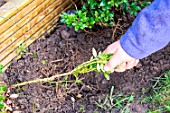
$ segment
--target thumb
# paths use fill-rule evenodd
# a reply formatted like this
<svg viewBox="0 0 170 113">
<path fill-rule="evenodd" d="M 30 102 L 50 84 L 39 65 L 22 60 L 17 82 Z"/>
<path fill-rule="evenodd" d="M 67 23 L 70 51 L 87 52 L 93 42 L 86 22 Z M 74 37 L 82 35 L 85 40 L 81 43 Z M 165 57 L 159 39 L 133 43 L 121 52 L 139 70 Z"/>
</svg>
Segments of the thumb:
<svg viewBox="0 0 170 113">
<path fill-rule="evenodd" d="M 115 53 L 108 62 L 105 66 L 104 69 L 106 71 L 112 71 L 113 72 L 115 68 L 116 67 L 123 62 L 120 57 L 119 54 L 117 54 Z"/>
</svg>

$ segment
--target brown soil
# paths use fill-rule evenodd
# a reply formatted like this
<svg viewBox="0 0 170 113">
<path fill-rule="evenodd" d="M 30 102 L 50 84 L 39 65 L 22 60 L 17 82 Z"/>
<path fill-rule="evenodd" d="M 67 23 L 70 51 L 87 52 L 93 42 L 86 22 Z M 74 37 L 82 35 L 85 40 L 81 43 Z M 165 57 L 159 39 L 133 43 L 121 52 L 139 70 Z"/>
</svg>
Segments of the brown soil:
<svg viewBox="0 0 170 113">
<path fill-rule="evenodd" d="M 134 68 L 123 73 L 112 73 L 110 82 L 104 78 L 102 74 L 96 73 L 91 73 L 80 75 L 80 78 L 83 82 L 79 84 L 77 83 L 68 83 L 64 85 L 62 84 L 56 85 L 56 83 L 39 83 L 35 84 L 27 85 L 22 88 L 17 88 L 9 93 L 20 93 L 19 99 L 13 100 L 14 108 L 12 109 L 18 109 L 23 111 L 23 113 L 31 113 L 35 112 L 40 113 L 79 113 L 83 112 L 79 108 L 84 105 L 86 113 L 92 113 L 96 110 L 102 113 L 106 113 L 109 111 L 104 111 L 96 106 L 95 101 L 99 102 L 103 101 L 106 96 L 109 92 L 111 86 L 115 86 L 115 93 L 129 93 L 134 92 L 137 98 L 142 92 L 142 89 L 149 85 L 152 78 L 159 75 L 169 69 L 170 69 L 170 44 L 167 47 L 148 57 L 140 61 L 140 63 Z M 98 51 L 102 51 L 110 44 L 116 40 L 111 38 L 113 29 L 107 28 L 103 30 L 99 30 L 91 33 L 83 32 L 76 33 L 72 28 L 68 28 L 64 25 L 58 25 L 54 33 L 46 38 L 42 38 L 38 40 L 27 49 L 28 52 L 23 55 L 21 59 L 17 60 L 14 60 L 10 67 L 6 71 L 3 76 L 6 76 L 5 81 L 8 85 L 20 82 L 27 81 L 32 79 L 39 78 L 49 77 L 58 73 L 62 73 L 70 71 L 76 66 L 81 63 L 85 61 L 89 60 L 92 55 L 90 50 L 94 47 Z M 135 99 L 130 106 L 131 110 L 131 113 L 145 113 L 148 106 L 138 104 Z M 69 76 L 67 80 L 75 80 L 74 76 Z M 64 79 L 63 77 L 58 79 L 55 81 L 60 81 Z M 42 60 L 46 60 L 46 64 L 42 64 Z M 71 100 L 72 96 L 75 100 L 74 104 Z M 75 97 L 79 94 L 83 96 L 80 97 Z M 113 112 L 111 113 L 119 113 L 117 111 Z"/>
<path fill-rule="evenodd" d="M 13 110 L 20 111 L 20 110 L 24 113 L 93 113 L 94 111 L 98 111 L 98 113 L 119 113 L 119 110 L 115 108 L 112 111 L 100 109 L 94 102 L 103 102 L 105 98 L 109 93 L 111 87 L 114 86 L 115 87 L 114 94 L 118 94 L 120 93 L 127 94 L 134 93 L 135 98 L 129 107 L 131 113 L 146 113 L 147 109 L 152 106 L 145 104 L 139 104 L 138 102 L 143 92 L 143 88 L 148 87 L 153 77 L 158 76 L 170 68 L 170 45 L 169 45 L 163 49 L 140 61 L 140 63 L 134 68 L 122 73 L 111 73 L 111 80 L 107 81 L 103 76 L 103 74 L 93 72 L 85 74 L 79 76 L 82 81 L 81 83 L 69 82 L 60 83 L 56 83 L 56 82 L 65 80 L 66 77 L 57 78 L 54 82 L 48 83 L 40 83 L 28 85 L 18 88 L 10 90 L 9 95 L 15 93 L 19 94 L 19 97 L 11 102 L 8 102 L 8 105 L 12 106 Z M 75 67 L 79 64 L 89 60 L 92 55 L 91 51 L 93 47 L 98 51 L 103 51 L 110 44 L 115 41 L 119 39 L 120 37 L 126 30 L 130 25 L 132 21 L 128 21 L 125 17 L 119 22 L 120 25 L 114 34 L 115 39 L 111 38 L 115 28 L 104 28 L 94 29 L 93 32 L 82 32 L 84 31 L 75 32 L 72 28 L 68 28 L 64 25 L 61 24 L 57 25 L 56 30 L 51 34 L 41 38 L 32 44 L 22 56 L 22 58 L 13 61 L 9 68 L 3 74 L 5 82 L 9 85 L 34 79 L 38 78 L 42 78 L 49 77 L 58 73 L 63 73 L 71 71 Z M 75 76 L 71 75 L 67 79 L 69 81 L 75 80 Z M 80 110 L 81 105 L 83 105 L 85 111 Z M 133 20 L 133 18 L 129 16 L 129 20 Z M 76 100 L 73 103 L 73 97 Z M 121 18 L 117 14 L 117 18 Z M 42 63 L 43 60 L 46 63 Z"/>
</svg>

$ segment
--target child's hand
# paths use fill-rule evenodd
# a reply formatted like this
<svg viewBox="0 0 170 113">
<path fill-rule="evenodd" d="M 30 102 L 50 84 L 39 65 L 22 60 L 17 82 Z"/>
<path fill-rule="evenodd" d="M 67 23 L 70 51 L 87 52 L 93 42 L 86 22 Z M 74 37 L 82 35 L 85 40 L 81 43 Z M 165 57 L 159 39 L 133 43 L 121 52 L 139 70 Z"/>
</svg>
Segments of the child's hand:
<svg viewBox="0 0 170 113">
<path fill-rule="evenodd" d="M 139 60 L 134 58 L 133 58 L 126 53 L 123 49 L 120 44 L 120 41 L 117 41 L 107 47 L 105 51 L 106 55 L 107 54 L 113 53 L 113 55 L 109 61 L 105 66 L 105 68 L 104 66 L 105 71 L 110 71 L 114 72 L 114 71 L 118 72 L 122 72 L 126 70 L 127 69 L 128 69 L 132 68 L 138 64 Z"/>
</svg>

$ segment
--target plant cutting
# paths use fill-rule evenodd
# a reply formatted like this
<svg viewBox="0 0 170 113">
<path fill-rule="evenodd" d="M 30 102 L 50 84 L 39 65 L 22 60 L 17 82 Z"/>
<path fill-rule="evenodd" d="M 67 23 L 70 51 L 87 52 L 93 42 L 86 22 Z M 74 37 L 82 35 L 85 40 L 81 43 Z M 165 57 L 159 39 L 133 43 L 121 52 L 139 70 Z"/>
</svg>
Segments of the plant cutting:
<svg viewBox="0 0 170 113">
<path fill-rule="evenodd" d="M 113 54 L 106 54 L 101 52 L 97 53 L 97 52 L 93 47 L 92 52 L 93 55 L 90 60 L 79 65 L 71 71 L 66 73 L 58 74 L 55 75 L 48 78 L 38 79 L 28 81 L 12 85 L 11 87 L 13 88 L 29 84 L 43 82 L 50 82 L 54 80 L 56 80 L 54 79 L 62 76 L 73 75 L 74 75 L 76 79 L 76 82 L 82 82 L 78 79 L 78 75 L 81 74 L 83 74 L 94 71 L 95 72 L 101 72 L 103 73 L 105 78 L 108 80 L 110 79 L 109 76 L 109 74 L 112 72 L 108 72 L 104 70 L 104 66 L 109 60 Z"/>
<path fill-rule="evenodd" d="M 62 76 L 73 75 L 74 75 L 76 79 L 75 83 L 79 83 L 82 81 L 80 80 L 79 80 L 78 76 L 79 74 L 83 74 L 94 71 L 95 72 L 103 72 L 105 78 L 108 80 L 110 79 L 109 76 L 109 74 L 112 72 L 106 72 L 104 69 L 104 65 L 106 64 L 113 54 L 106 54 L 101 52 L 97 53 L 97 52 L 93 47 L 92 52 L 93 55 L 90 60 L 79 65 L 71 71 L 66 73 L 58 74 L 55 75 L 48 78 L 38 79 L 36 79 L 20 83 L 16 84 L 10 86 L 10 88 L 13 88 L 23 86 L 28 84 L 44 82 L 50 82 L 56 80 L 54 79 Z M 5 92 L 6 88 L 6 86 L 0 86 L 1 90 L 0 88 L 0 109 L 2 109 L 4 105 L 3 101 L 5 100 L 5 96 L 3 96 Z M 0 66 L 2 67 L 1 64 Z"/>
</svg>

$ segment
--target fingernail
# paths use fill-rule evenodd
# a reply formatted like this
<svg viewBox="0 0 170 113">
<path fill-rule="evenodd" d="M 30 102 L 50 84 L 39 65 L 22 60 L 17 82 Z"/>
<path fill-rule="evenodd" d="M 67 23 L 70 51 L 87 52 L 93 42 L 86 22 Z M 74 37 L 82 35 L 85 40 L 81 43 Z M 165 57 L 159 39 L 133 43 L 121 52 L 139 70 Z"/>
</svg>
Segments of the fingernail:
<svg viewBox="0 0 170 113">
<path fill-rule="evenodd" d="M 107 66 L 105 66 L 104 69 L 106 71 L 110 71 L 110 68 Z"/>
</svg>

